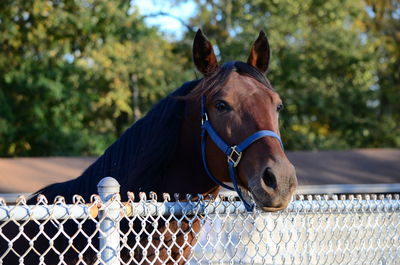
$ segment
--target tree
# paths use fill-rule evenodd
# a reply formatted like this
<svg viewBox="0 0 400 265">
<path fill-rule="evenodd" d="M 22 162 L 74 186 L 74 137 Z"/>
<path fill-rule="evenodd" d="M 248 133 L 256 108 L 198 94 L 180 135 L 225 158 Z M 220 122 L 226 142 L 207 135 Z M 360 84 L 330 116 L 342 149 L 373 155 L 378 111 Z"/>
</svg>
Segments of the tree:
<svg viewBox="0 0 400 265">
<path fill-rule="evenodd" d="M 375 44 L 375 51 L 378 57 L 378 61 L 376 70 L 377 90 L 378 95 L 374 103 L 378 112 L 378 120 L 385 124 L 391 124 L 391 127 L 385 126 L 377 128 L 377 136 L 376 141 L 381 141 L 379 134 L 387 135 L 392 134 L 395 147 L 400 145 L 400 53 L 400 2 L 395 0 L 384 0 L 380 1 L 370 0 L 365 0 L 365 6 L 366 14 L 363 26 L 369 37 Z"/>
<path fill-rule="evenodd" d="M 0 156 L 100 154 L 133 120 L 134 116 L 132 101 L 132 77 L 136 78 L 137 103 L 136 110 L 144 113 L 157 100 L 168 92 L 182 83 L 186 76 L 182 66 L 187 58 L 182 59 L 174 54 L 174 46 L 163 38 L 155 28 L 150 28 L 145 25 L 137 10 L 126 1 L 86 0 L 73 0 L 69 1 L 49 0 L 28 1 L 18 0 L 7 0 L 0 3 Z"/>
</svg>

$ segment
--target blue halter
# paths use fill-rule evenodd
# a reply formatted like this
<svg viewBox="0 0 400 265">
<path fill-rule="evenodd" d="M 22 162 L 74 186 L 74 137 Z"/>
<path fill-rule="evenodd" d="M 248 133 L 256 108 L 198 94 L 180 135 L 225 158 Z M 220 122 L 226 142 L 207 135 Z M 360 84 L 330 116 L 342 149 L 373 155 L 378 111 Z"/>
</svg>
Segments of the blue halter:
<svg viewBox="0 0 400 265">
<path fill-rule="evenodd" d="M 205 106 L 205 95 L 201 99 L 201 118 L 202 116 L 201 126 L 202 130 L 201 135 L 201 143 L 202 157 L 204 168 L 209 177 L 218 185 L 227 189 L 236 191 L 239 197 L 242 201 L 247 211 L 252 211 L 254 208 L 254 204 L 251 204 L 246 201 L 243 196 L 240 188 L 239 188 L 235 169 L 239 163 L 242 156 L 242 152 L 254 142 L 263 137 L 273 137 L 277 139 L 283 150 L 283 144 L 280 137 L 275 132 L 268 130 L 264 130 L 258 131 L 251 135 L 238 145 L 232 146 L 227 145 L 217 133 L 211 124 L 208 118 Z M 206 158 L 206 132 L 210 136 L 213 141 L 223 153 L 227 156 L 227 160 L 229 175 L 233 184 L 233 187 L 228 186 L 215 177 L 208 168 Z"/>
</svg>

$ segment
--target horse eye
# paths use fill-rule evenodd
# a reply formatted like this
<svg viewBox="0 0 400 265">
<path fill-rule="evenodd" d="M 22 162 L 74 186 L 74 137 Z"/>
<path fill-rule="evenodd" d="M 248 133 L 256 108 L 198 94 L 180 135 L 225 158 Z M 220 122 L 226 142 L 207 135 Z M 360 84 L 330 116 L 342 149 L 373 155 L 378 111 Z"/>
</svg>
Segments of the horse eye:
<svg viewBox="0 0 400 265">
<path fill-rule="evenodd" d="M 284 109 L 284 105 L 281 103 L 277 105 L 277 111 L 279 112 Z"/>
<path fill-rule="evenodd" d="M 226 112 L 232 110 L 232 109 L 229 105 L 229 104 L 224 101 L 220 100 L 217 100 L 215 104 L 215 108 L 216 108 L 218 112 Z"/>
</svg>

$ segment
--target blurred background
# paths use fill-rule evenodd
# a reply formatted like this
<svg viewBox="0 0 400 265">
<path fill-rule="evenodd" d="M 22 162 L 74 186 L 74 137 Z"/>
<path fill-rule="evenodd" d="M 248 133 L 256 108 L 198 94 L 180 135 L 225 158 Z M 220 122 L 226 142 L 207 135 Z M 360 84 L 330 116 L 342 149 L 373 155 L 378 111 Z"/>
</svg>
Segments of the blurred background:
<svg viewBox="0 0 400 265">
<path fill-rule="evenodd" d="M 201 77 L 195 72 L 191 58 L 191 46 L 195 31 L 200 27 L 214 44 L 220 61 L 247 60 L 251 45 L 261 28 L 267 33 L 272 51 L 271 64 L 267 76 L 284 101 L 285 109 L 282 113 L 281 131 L 287 150 L 341 150 L 359 148 L 400 147 L 400 2 L 395 0 L 206 0 L 134 1 L 86 0 L 2 0 L 0 4 L 0 157 L 35 156 L 95 156 L 100 154 L 129 126 L 147 112 L 153 104 L 186 81 Z"/>
</svg>

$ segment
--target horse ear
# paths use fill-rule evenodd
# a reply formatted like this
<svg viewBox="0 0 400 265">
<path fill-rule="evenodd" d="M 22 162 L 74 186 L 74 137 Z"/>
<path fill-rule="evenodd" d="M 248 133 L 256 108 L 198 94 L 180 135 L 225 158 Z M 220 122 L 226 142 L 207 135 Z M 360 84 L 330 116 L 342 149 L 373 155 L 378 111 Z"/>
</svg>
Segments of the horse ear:
<svg viewBox="0 0 400 265">
<path fill-rule="evenodd" d="M 263 72 L 263 73 L 267 71 L 269 65 L 270 55 L 270 49 L 269 45 L 268 40 L 264 32 L 264 31 L 261 30 L 257 39 L 254 43 L 251 49 L 250 55 L 248 59 L 247 63 Z"/>
<path fill-rule="evenodd" d="M 194 63 L 197 69 L 205 76 L 209 76 L 217 69 L 218 65 L 217 59 L 214 52 L 212 45 L 199 28 L 196 34 L 194 39 L 193 46 L 193 55 Z"/>
</svg>

